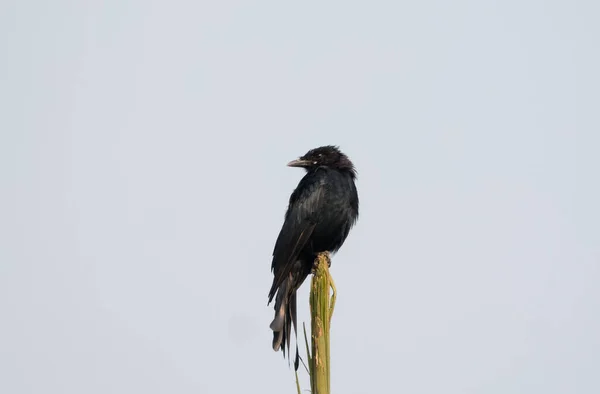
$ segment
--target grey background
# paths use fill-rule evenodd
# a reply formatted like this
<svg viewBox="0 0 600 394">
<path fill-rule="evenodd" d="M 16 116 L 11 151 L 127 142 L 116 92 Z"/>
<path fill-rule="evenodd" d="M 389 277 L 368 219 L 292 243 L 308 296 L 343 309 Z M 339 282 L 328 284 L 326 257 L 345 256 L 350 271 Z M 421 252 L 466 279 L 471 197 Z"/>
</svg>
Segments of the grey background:
<svg viewBox="0 0 600 394">
<path fill-rule="evenodd" d="M 0 7 L 1 56 L 0 69 L 0 393 L 294 393 L 294 374 L 270 346 L 272 309 L 266 306 L 272 246 L 281 225 L 288 197 L 303 173 L 284 164 L 318 145 L 338 143 L 358 166 L 362 216 L 341 251 L 334 257 L 332 270 L 340 293 L 332 331 L 333 391 L 341 393 L 600 393 L 600 239 L 599 134 L 600 6 L 594 1 L 502 1 L 338 2 L 6 1 Z M 302 289 L 300 320 L 308 321 L 306 289 Z"/>
</svg>

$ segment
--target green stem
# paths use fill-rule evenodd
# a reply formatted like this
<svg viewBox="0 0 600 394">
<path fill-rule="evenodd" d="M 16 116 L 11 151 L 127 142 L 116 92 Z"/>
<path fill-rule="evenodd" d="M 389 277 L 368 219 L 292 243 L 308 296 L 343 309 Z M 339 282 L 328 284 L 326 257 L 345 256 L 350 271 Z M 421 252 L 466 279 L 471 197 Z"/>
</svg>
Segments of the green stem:
<svg viewBox="0 0 600 394">
<path fill-rule="evenodd" d="M 297 394 L 301 394 L 301 390 L 299 380 L 298 373 L 297 369 L 295 372 L 296 384 L 297 390 Z"/>
<path fill-rule="evenodd" d="M 314 273 L 311 283 L 310 303 L 311 313 L 311 327 L 312 353 L 309 359 L 312 394 L 330 394 L 330 324 L 336 298 L 335 286 L 333 281 L 329 272 L 329 265 L 330 259 L 328 253 L 320 253 L 315 262 Z M 334 291 L 330 299 L 330 289 Z"/>
</svg>

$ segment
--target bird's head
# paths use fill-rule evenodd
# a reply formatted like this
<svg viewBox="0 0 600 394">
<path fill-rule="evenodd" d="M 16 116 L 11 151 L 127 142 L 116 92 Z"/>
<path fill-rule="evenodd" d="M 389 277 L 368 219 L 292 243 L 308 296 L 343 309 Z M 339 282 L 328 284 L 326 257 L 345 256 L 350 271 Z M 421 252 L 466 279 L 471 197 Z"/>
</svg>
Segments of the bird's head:
<svg viewBox="0 0 600 394">
<path fill-rule="evenodd" d="M 338 147 L 329 145 L 313 149 L 309 151 L 298 159 L 290 162 L 287 165 L 291 167 L 300 167 L 310 171 L 319 167 L 327 167 L 343 171 L 347 171 L 351 173 L 353 177 L 357 175 L 353 164 L 345 154 L 340 151 Z"/>
</svg>

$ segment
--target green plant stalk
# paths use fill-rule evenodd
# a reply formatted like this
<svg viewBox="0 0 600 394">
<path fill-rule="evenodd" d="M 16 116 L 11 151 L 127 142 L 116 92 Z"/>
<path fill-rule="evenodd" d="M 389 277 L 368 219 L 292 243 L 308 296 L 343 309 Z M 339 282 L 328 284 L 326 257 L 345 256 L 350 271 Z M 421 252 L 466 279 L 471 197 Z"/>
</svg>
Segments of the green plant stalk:
<svg viewBox="0 0 600 394">
<path fill-rule="evenodd" d="M 309 359 L 309 364 L 312 394 L 330 394 L 330 325 L 336 298 L 335 286 L 329 272 L 330 258 L 327 252 L 319 254 L 315 262 L 314 273 L 311 282 L 310 300 L 311 318 L 311 335 L 312 349 Z M 330 289 L 333 291 L 330 299 Z"/>
<path fill-rule="evenodd" d="M 301 394 L 301 390 L 299 380 L 298 373 L 297 369 L 295 372 L 296 384 L 297 390 L 297 394 Z"/>
</svg>

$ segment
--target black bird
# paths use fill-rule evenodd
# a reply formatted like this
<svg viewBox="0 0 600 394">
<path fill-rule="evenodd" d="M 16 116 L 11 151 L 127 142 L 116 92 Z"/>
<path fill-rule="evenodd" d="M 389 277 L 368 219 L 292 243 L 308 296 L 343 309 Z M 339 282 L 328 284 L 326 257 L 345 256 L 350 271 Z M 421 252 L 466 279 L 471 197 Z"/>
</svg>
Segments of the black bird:
<svg viewBox="0 0 600 394">
<path fill-rule="evenodd" d="M 273 348 L 276 352 L 281 348 L 285 358 L 286 348 L 289 356 L 292 323 L 296 333 L 296 291 L 311 272 L 317 254 L 324 251 L 335 252 L 341 247 L 358 217 L 359 201 L 355 184 L 356 170 L 347 156 L 334 146 L 324 146 L 311 150 L 297 160 L 291 161 L 287 166 L 304 168 L 307 172 L 291 195 L 283 226 L 275 244 L 271 269 L 274 275 L 273 283 L 268 295 L 269 303 L 275 298 L 275 317 L 270 326 L 273 331 Z M 298 360 L 296 356 L 296 370 Z"/>
</svg>

